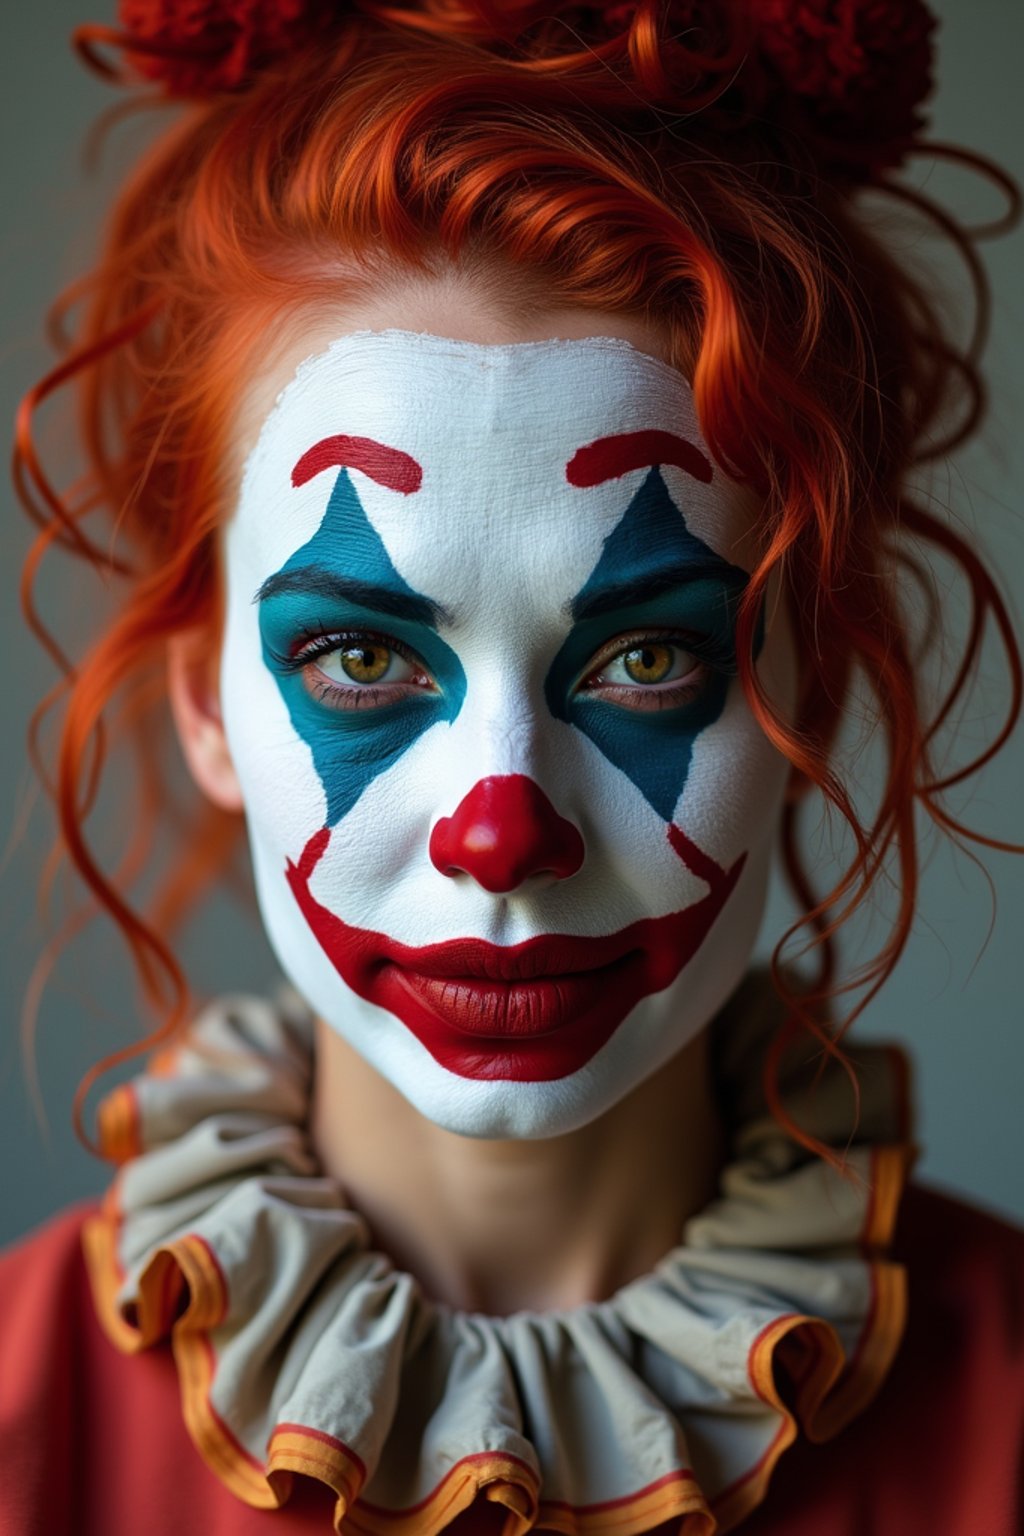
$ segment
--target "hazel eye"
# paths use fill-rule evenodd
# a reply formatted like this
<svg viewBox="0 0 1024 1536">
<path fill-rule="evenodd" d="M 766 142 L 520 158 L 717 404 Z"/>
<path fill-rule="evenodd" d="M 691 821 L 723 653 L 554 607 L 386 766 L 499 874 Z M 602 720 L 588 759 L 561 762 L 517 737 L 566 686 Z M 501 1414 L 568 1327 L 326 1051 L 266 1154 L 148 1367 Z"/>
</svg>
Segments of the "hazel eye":
<svg viewBox="0 0 1024 1536">
<path fill-rule="evenodd" d="M 673 666 L 675 648 L 670 645 L 658 643 L 648 643 L 630 650 L 620 657 L 623 668 L 633 682 L 641 684 L 654 684 L 662 682 L 668 678 Z"/>
<path fill-rule="evenodd" d="M 383 681 L 392 663 L 392 653 L 386 645 L 375 643 L 365 643 L 340 648 L 327 662 L 336 661 L 347 678 L 356 683 L 371 684 Z M 321 668 L 330 675 L 332 666 L 321 663 Z"/>
<path fill-rule="evenodd" d="M 700 663 L 695 655 L 675 641 L 653 638 L 631 642 L 609 657 L 592 678 L 590 686 L 649 688 L 682 682 L 699 671 Z"/>
<path fill-rule="evenodd" d="M 699 655 L 687 647 L 691 637 L 664 633 L 642 634 L 616 636 L 595 658 L 579 687 L 591 699 L 636 712 L 684 707 L 701 693 L 709 678 L 709 668 Z"/>
<path fill-rule="evenodd" d="M 335 632 L 321 628 L 294 641 L 287 650 L 268 647 L 268 661 L 282 676 L 300 676 L 304 688 L 320 707 L 344 711 L 386 708 L 416 698 L 439 697 L 442 691 L 421 657 L 398 639 L 389 635 L 358 630 Z"/>
<path fill-rule="evenodd" d="M 375 634 L 348 634 L 322 639 L 314 649 L 295 657 L 306 672 L 310 687 L 318 687 L 325 702 L 330 702 L 323 690 L 330 690 L 330 699 L 339 703 L 347 697 L 354 703 L 383 702 L 416 691 L 433 691 L 433 683 L 419 658 Z"/>
</svg>

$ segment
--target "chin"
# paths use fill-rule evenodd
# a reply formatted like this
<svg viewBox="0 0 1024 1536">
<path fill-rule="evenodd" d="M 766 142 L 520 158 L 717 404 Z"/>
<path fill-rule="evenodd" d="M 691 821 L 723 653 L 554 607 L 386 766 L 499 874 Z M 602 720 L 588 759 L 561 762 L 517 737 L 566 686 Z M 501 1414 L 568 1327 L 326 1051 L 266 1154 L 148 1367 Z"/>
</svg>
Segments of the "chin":
<svg viewBox="0 0 1024 1536">
<path fill-rule="evenodd" d="M 319 1009 L 320 1016 L 424 1117 L 454 1135 L 483 1140 L 540 1140 L 567 1135 L 600 1118 L 695 1039 L 741 977 L 737 974 L 705 1010 L 691 992 L 681 997 L 678 984 L 640 1003 L 607 1043 L 582 1069 L 554 1081 L 526 1082 L 498 1076 L 488 1080 L 456 1074 L 438 1064 L 398 1019 L 350 994 L 329 1010 Z"/>
</svg>

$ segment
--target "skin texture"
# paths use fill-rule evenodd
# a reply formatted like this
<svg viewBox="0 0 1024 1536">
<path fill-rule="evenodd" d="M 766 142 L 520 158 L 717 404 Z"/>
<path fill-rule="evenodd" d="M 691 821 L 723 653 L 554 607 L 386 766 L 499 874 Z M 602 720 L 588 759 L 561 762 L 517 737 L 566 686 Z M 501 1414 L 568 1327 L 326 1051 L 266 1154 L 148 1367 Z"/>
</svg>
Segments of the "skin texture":
<svg viewBox="0 0 1024 1536">
<path fill-rule="evenodd" d="M 295 671 L 273 671 L 302 588 L 272 592 L 259 615 L 264 664 L 293 732 L 309 749 L 322 797 L 313 819 L 297 792 L 278 847 L 259 848 L 259 820 L 269 818 L 257 760 L 269 750 L 247 732 L 253 710 L 232 678 L 251 680 L 252 644 L 232 653 L 231 617 L 221 677 L 230 728 L 225 732 L 217 688 L 186 640 L 171 651 L 172 696 L 185 750 L 198 781 L 223 805 L 247 805 L 267 926 L 292 977 L 330 1020 L 320 1027 L 313 1128 L 327 1167 L 341 1178 L 384 1246 L 443 1300 L 491 1311 L 569 1304 L 606 1293 L 647 1268 L 677 1240 L 682 1221 L 710 1195 L 720 1150 L 701 1027 L 741 975 L 756 924 L 782 767 L 755 753 L 743 782 L 759 792 L 754 823 L 759 849 L 730 815 L 714 849 L 714 805 L 701 790 L 676 843 L 665 837 L 702 740 L 716 727 L 730 762 L 751 728 L 725 660 L 689 709 L 687 731 L 665 731 L 664 716 L 615 710 L 573 688 L 600 633 L 682 621 L 661 596 L 641 612 L 620 605 L 611 620 L 586 606 L 657 544 L 674 564 L 689 563 L 686 623 L 718 615 L 716 664 L 729 649 L 729 611 L 751 562 L 752 509 L 737 492 L 684 522 L 677 514 L 683 470 L 639 469 L 604 481 L 604 524 L 575 562 L 583 577 L 558 593 L 576 621 L 546 636 L 522 684 L 498 653 L 481 658 L 463 636 L 428 623 L 413 636 L 437 693 L 409 700 L 411 719 L 372 725 L 372 751 L 338 754 L 336 724 L 321 744 L 309 690 Z M 645 1039 L 631 1041 L 607 1064 L 596 1058 L 552 1081 L 508 1049 L 502 1076 L 469 1056 L 446 1064 L 392 1013 L 397 1038 L 416 1048 L 409 1072 L 348 1021 L 366 1004 L 364 1023 L 387 1011 L 351 990 L 335 968 L 315 962 L 346 1003 L 307 984 L 317 947 L 280 923 L 300 920 L 295 876 L 319 826 L 327 857 L 336 834 L 349 865 L 358 850 L 373 893 L 374 822 L 358 823 L 374 788 L 408 770 L 428 741 L 448 739 L 470 718 L 473 683 L 513 678 L 505 699 L 513 725 L 476 736 L 406 780 L 398 801 L 416 800 L 416 785 L 441 786 L 416 838 L 420 886 L 412 892 L 405 932 L 400 901 L 378 907 L 390 940 L 420 944 L 473 936 L 506 949 L 550 933 L 607 934 L 634 920 L 697 907 L 707 896 L 709 863 L 741 883 L 737 905 L 726 902 L 703 973 L 665 1008 L 658 1001 Z M 327 338 L 395 326 L 490 346 L 552 338 L 619 337 L 649 356 L 659 355 L 657 334 L 629 317 L 557 312 L 511 323 L 487 296 L 453 286 L 411 282 L 407 290 L 312 324 L 255 384 L 240 412 L 238 459 L 243 463 L 298 359 L 315 356 Z M 308 571 L 336 522 L 344 535 L 332 548 L 363 551 L 356 574 L 382 576 L 410 599 L 446 604 L 438 573 L 460 561 L 443 524 L 432 525 L 436 549 L 422 559 L 378 510 L 362 470 L 329 466 L 303 483 L 320 490 L 320 509 L 280 559 L 239 513 L 247 603 L 269 579 Z M 606 905 L 625 858 L 661 868 L 648 911 Z M 783 697 L 792 671 L 783 625 L 770 614 L 762 671 Z M 499 837 L 487 863 L 459 830 L 486 801 Z M 618 820 L 611 856 L 584 810 L 604 793 Z M 356 909 L 345 912 L 342 882 L 318 889 L 326 911 L 365 924 L 365 883 Z M 546 761 L 536 742 L 553 719 L 577 756 Z M 512 856 L 500 840 L 511 785 L 524 816 Z M 394 826 L 386 799 L 369 808 L 410 862 L 410 830 Z M 435 932 L 423 931 L 420 913 L 437 909 Z M 506 565 L 517 558 L 514 543 L 499 550 Z M 395 885 L 385 867 L 379 888 Z M 284 736 L 272 748 L 284 762 Z"/>
</svg>

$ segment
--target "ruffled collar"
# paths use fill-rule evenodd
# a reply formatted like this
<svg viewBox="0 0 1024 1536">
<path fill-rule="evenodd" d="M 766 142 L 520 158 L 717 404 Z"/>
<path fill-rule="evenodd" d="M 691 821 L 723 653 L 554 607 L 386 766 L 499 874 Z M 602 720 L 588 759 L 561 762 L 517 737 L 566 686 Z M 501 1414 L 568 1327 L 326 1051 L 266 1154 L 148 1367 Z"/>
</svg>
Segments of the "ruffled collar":
<svg viewBox="0 0 1024 1536">
<path fill-rule="evenodd" d="M 101 1212 L 86 1228 L 87 1253 L 99 1315 L 115 1344 L 131 1352 L 170 1338 L 179 1374 L 185 1423 L 202 1458 L 239 1498 L 265 1510 L 287 1502 L 295 1474 L 321 1480 L 336 1494 L 335 1530 L 357 1536 L 435 1536 L 477 1499 L 504 1507 L 502 1536 L 537 1530 L 576 1536 L 631 1536 L 676 1519 L 684 1536 L 706 1536 L 732 1528 L 762 1500 L 777 1459 L 800 1431 L 815 1440 L 831 1437 L 866 1405 L 888 1372 L 904 1326 L 904 1272 L 884 1260 L 909 1159 L 902 1063 L 889 1047 L 860 1048 L 861 1120 L 844 1179 L 788 1141 L 765 1111 L 759 1083 L 764 1047 L 779 1018 L 763 978 L 750 978 L 714 1026 L 721 1092 L 731 1118 L 731 1157 L 722 1174 L 720 1197 L 685 1226 L 681 1242 L 652 1271 L 601 1302 L 559 1312 L 492 1317 L 454 1311 L 425 1298 L 415 1280 L 370 1248 L 365 1226 L 335 1182 L 320 1173 L 305 1130 L 312 1069 L 312 1021 L 293 993 L 272 1003 L 232 996 L 205 1009 L 180 1047 L 106 1100 L 100 1115 L 104 1149 L 123 1164 Z M 849 1140 L 849 1088 L 838 1069 L 786 1103 L 824 1141 L 844 1148 Z"/>
</svg>

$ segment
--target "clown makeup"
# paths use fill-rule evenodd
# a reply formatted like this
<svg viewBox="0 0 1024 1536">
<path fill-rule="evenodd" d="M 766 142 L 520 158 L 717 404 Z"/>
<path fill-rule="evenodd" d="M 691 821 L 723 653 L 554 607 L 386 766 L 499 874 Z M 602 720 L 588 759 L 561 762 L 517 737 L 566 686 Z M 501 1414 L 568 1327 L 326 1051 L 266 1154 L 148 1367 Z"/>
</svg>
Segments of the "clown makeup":
<svg viewBox="0 0 1024 1536">
<path fill-rule="evenodd" d="M 315 1010 L 432 1121 L 465 1135 L 537 1137 L 564 1133 L 600 1115 L 694 1037 L 742 977 L 759 922 L 785 767 L 754 721 L 736 677 L 735 624 L 749 569 L 742 556 L 753 516 L 749 498 L 711 462 L 683 376 L 623 341 L 606 338 L 488 345 L 385 330 L 344 336 L 302 365 L 265 422 L 247 466 L 226 543 L 228 603 L 221 686 L 226 732 L 246 804 L 261 911 L 280 962 Z M 766 615 L 758 664 L 775 697 L 785 699 L 793 666 L 785 629 Z"/>
</svg>

